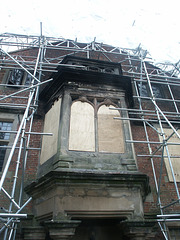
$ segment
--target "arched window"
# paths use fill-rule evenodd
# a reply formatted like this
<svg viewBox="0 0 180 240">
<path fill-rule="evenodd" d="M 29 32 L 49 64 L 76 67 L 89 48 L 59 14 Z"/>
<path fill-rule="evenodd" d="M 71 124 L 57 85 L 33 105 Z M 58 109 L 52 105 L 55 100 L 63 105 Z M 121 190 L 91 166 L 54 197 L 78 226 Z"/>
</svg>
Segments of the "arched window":
<svg viewBox="0 0 180 240">
<path fill-rule="evenodd" d="M 97 151 L 103 153 L 125 153 L 124 134 L 121 120 L 115 120 L 114 117 L 120 117 L 120 114 L 118 110 L 113 110 L 110 108 L 114 108 L 110 100 L 107 100 L 99 102 L 95 99 L 94 103 L 95 104 L 91 105 L 86 98 L 82 98 L 82 101 L 80 100 L 74 102 L 71 107 L 70 127 L 69 140 L 69 150 L 80 151 Z M 99 104 L 101 106 L 98 108 Z"/>
<path fill-rule="evenodd" d="M 70 127 L 69 142 L 69 150 L 84 151 L 95 151 L 95 138 L 94 117 L 94 109 L 91 104 L 90 104 L 86 102 L 77 101 L 72 104 L 71 109 Z"/>
<path fill-rule="evenodd" d="M 122 126 L 122 121 L 120 120 L 115 120 L 114 117 L 120 117 L 120 114 L 118 110 L 113 110 L 109 109 L 115 107 L 111 105 L 110 106 L 102 105 L 99 109 L 97 114 L 98 118 L 98 146 L 99 152 L 107 152 L 120 153 L 124 153 L 124 138 Z"/>
</svg>

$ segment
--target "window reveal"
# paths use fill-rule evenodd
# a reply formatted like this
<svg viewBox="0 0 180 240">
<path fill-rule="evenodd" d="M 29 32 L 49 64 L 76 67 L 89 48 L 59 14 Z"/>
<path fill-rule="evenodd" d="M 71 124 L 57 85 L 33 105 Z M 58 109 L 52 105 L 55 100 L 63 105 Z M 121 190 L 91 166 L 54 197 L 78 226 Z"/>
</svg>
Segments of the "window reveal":
<svg viewBox="0 0 180 240">
<path fill-rule="evenodd" d="M 124 153 L 124 137 L 123 133 L 122 124 L 120 120 L 112 119 L 115 117 L 120 117 L 120 114 L 118 110 L 110 110 L 109 108 L 115 106 L 111 105 L 106 105 L 101 102 L 101 106 L 93 106 L 87 102 L 75 101 L 71 107 L 70 129 L 69 140 L 69 150 L 82 151 L 93 151 L 117 153 Z M 97 111 L 94 109 L 98 109 Z"/>
</svg>

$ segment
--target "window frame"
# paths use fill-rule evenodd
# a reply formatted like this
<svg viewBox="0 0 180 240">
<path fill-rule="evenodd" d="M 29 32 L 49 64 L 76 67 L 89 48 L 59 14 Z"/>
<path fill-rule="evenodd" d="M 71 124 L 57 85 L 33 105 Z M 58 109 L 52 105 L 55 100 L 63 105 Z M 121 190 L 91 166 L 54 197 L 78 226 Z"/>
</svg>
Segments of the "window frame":
<svg viewBox="0 0 180 240">
<path fill-rule="evenodd" d="M 57 158 L 68 155 L 73 157 L 84 158 L 95 157 L 101 159 L 107 159 L 111 158 L 118 159 L 126 159 L 131 162 L 131 159 L 136 162 L 135 152 L 133 144 L 125 141 L 131 139 L 132 139 L 132 135 L 131 131 L 130 122 L 129 120 L 122 120 L 122 129 L 123 127 L 125 146 L 124 145 L 125 153 L 113 153 L 95 152 L 91 152 L 73 151 L 69 150 L 69 140 L 70 122 L 71 106 L 73 101 L 77 99 L 81 96 L 86 96 L 90 100 L 92 105 L 92 101 L 95 97 L 103 99 L 110 98 L 113 103 L 118 107 L 123 108 L 127 108 L 125 99 L 125 95 L 123 90 L 117 91 L 119 92 L 103 91 L 103 90 L 98 92 L 96 91 L 92 93 L 83 89 L 81 91 L 76 91 L 68 90 L 64 92 L 63 97 L 61 108 L 61 116 L 59 130 L 59 135 L 60 137 L 58 141 L 58 146 L 60 146 L 57 154 Z M 128 118 L 128 112 L 124 110 L 125 111 L 120 111 L 122 118 Z"/>
<path fill-rule="evenodd" d="M 30 85 L 32 78 L 27 72 L 22 69 L 18 68 L 19 69 L 10 69 L 6 70 L 6 72 L 3 78 L 2 82 L 4 85 L 5 83 L 8 88 L 10 87 L 11 88 L 19 88 L 25 86 L 30 86 Z M 16 70 L 20 70 L 22 72 L 22 76 L 21 83 L 19 84 L 15 84 L 11 83 L 10 79 L 9 79 L 11 76 L 13 71 L 15 71 Z M 31 80 L 28 80 L 28 79 L 29 75 Z"/>
</svg>

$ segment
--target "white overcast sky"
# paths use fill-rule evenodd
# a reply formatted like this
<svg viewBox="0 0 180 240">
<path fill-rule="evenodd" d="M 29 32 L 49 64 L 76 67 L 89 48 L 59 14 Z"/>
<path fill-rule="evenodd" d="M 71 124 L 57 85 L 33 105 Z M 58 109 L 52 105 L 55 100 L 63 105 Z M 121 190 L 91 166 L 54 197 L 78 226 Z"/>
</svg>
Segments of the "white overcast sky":
<svg viewBox="0 0 180 240">
<path fill-rule="evenodd" d="M 180 12 L 179 8 L 180 4 L 180 0 L 173 0 L 169 1 L 161 0 L 153 0 L 149 1 L 145 0 L 67 0 L 45 0 L 32 0 L 28 1 L 22 0 L 10 0 L 1 2 L 0 7 L 0 33 L 12 33 L 32 35 L 40 35 L 40 22 L 42 22 L 43 28 L 43 35 L 55 37 L 61 37 L 71 39 L 76 39 L 81 42 L 92 42 L 96 36 L 96 41 L 119 47 L 135 48 L 141 43 L 142 47 L 150 52 L 151 56 L 158 61 L 170 61 L 174 63 L 180 59 Z"/>
</svg>

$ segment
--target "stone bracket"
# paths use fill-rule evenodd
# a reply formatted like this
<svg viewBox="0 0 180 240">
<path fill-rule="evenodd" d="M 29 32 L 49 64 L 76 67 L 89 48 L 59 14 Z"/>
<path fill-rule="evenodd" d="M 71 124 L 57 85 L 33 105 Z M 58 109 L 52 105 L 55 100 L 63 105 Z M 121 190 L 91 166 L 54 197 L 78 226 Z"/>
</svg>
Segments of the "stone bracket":
<svg viewBox="0 0 180 240">
<path fill-rule="evenodd" d="M 125 221 L 120 224 L 122 229 L 123 229 L 124 235 L 124 236 L 128 237 L 132 240 L 146 240 L 155 239 L 155 236 L 157 232 L 156 226 L 156 222 L 154 221 Z"/>
<path fill-rule="evenodd" d="M 81 222 L 82 221 L 74 220 L 69 220 L 55 221 L 51 220 L 53 221 L 45 221 L 44 224 L 47 229 L 49 232 L 49 236 L 54 240 L 67 240 L 74 236 L 76 228 L 78 227 Z"/>
</svg>

